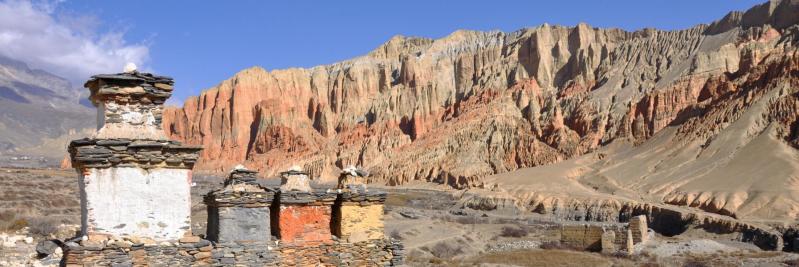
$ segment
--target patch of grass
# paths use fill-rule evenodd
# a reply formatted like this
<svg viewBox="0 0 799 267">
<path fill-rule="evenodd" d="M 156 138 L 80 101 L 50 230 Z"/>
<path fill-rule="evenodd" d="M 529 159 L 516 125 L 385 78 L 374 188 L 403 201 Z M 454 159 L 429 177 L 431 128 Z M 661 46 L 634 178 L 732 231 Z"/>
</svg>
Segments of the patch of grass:
<svg viewBox="0 0 799 267">
<path fill-rule="evenodd" d="M 59 222 L 58 220 L 48 217 L 33 217 L 28 219 L 29 223 L 29 233 L 42 236 L 46 236 L 52 233 L 54 233 L 58 230 Z"/>
<path fill-rule="evenodd" d="M 28 226 L 29 224 L 27 219 L 19 216 L 19 212 L 15 211 L 4 211 L 0 213 L 0 231 L 7 231 L 11 232 L 16 231 Z"/>
<path fill-rule="evenodd" d="M 467 225 L 480 224 L 484 221 L 481 218 L 473 216 L 464 216 L 462 217 L 456 217 L 454 221 L 457 223 Z M 449 219 L 449 218 L 450 217 L 446 218 Z"/>
<path fill-rule="evenodd" d="M 528 235 L 528 231 L 525 229 L 521 227 L 503 226 L 501 231 L 500 236 L 505 237 L 513 237 L 517 238 L 524 237 Z"/>
<path fill-rule="evenodd" d="M 542 243 L 540 246 L 541 249 L 548 250 L 575 250 L 575 248 L 563 243 L 559 241 L 549 241 Z"/>
<path fill-rule="evenodd" d="M 458 245 L 454 244 L 450 242 L 440 242 L 429 248 L 429 252 L 433 255 L 438 258 L 445 259 L 449 259 L 455 256 L 459 255 L 463 253 L 463 249 Z"/>
</svg>

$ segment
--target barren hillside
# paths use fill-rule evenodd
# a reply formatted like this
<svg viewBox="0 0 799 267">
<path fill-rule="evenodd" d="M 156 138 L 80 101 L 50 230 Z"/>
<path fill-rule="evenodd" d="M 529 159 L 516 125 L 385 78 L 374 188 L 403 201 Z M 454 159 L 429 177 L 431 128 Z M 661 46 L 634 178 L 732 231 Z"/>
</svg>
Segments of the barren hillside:
<svg viewBox="0 0 799 267">
<path fill-rule="evenodd" d="M 583 24 L 572 27 L 545 25 L 509 33 L 460 31 L 438 40 L 397 36 L 365 56 L 330 65 L 270 71 L 257 67 L 248 69 L 186 101 L 182 108 L 167 109 L 163 119 L 170 137 L 206 147 L 197 169 L 215 172 L 224 171 L 241 162 L 269 176 L 298 163 L 322 179 L 335 178 L 338 168 L 352 164 L 370 169 L 374 182 L 395 185 L 418 179 L 448 184 L 457 188 L 482 187 L 510 193 L 522 207 L 548 209 L 563 196 L 654 201 L 696 207 L 711 212 L 739 218 L 784 219 L 799 216 L 799 51 L 799 0 L 767 2 L 742 13 L 736 11 L 711 24 L 676 31 L 600 29 Z"/>
</svg>

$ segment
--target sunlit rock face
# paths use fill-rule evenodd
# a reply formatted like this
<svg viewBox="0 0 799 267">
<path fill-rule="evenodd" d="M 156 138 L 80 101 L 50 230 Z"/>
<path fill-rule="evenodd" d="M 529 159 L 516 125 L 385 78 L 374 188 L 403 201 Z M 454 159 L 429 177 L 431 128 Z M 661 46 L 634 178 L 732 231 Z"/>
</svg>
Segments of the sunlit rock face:
<svg viewBox="0 0 799 267">
<path fill-rule="evenodd" d="M 417 179 L 445 183 L 459 188 L 483 184 L 481 177 L 523 168 L 552 164 L 594 152 L 610 144 L 625 143 L 640 145 L 670 127 L 682 127 L 679 131 L 690 140 L 708 141 L 728 130 L 725 121 L 733 121 L 752 106 L 743 104 L 768 91 L 781 90 L 777 84 L 764 87 L 744 80 L 760 66 L 795 54 L 797 1 L 771 1 L 744 13 L 733 13 L 713 24 L 672 31 L 645 29 L 633 32 L 616 29 L 601 29 L 582 24 L 572 27 L 545 25 L 509 33 L 497 32 L 458 31 L 441 39 L 396 37 L 364 56 L 329 65 L 268 71 L 257 67 L 244 70 L 185 102 L 184 106 L 164 111 L 164 127 L 170 137 L 204 146 L 198 169 L 223 172 L 241 161 L 270 177 L 294 164 L 299 164 L 315 178 L 336 179 L 339 169 L 349 165 L 362 166 L 372 172 L 371 181 L 397 185 Z M 795 110 L 784 116 L 763 110 L 764 123 L 774 125 L 781 146 L 797 146 Z M 774 63 L 776 69 L 762 79 L 788 85 L 796 78 L 787 71 L 791 64 Z M 783 111 L 795 97 L 795 88 L 773 97 Z M 727 103 L 739 103 L 740 109 L 726 109 Z M 770 128 L 755 127 L 756 132 Z"/>
</svg>

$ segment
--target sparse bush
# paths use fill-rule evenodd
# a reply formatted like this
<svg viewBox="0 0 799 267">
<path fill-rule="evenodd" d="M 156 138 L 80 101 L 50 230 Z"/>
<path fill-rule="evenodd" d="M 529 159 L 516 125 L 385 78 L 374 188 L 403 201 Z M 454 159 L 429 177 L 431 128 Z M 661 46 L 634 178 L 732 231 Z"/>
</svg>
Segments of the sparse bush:
<svg viewBox="0 0 799 267">
<path fill-rule="evenodd" d="M 57 220 L 47 217 L 33 217 L 28 220 L 29 232 L 36 235 L 46 236 L 57 231 L 59 223 Z"/>
<path fill-rule="evenodd" d="M 523 237 L 528 235 L 528 233 L 526 229 L 520 227 L 516 227 L 504 226 L 502 229 L 500 236 L 505 237 L 513 237 L 518 238 Z"/>
<path fill-rule="evenodd" d="M 0 212 L 0 231 L 14 231 L 18 230 L 27 226 L 27 222 L 22 219 L 17 218 L 17 212 L 6 211 L 2 211 L 4 212 Z"/>
<path fill-rule="evenodd" d="M 0 223 L 5 222 L 12 222 L 16 217 L 16 212 L 6 211 L 0 211 Z"/>
<path fill-rule="evenodd" d="M 11 232 L 19 230 L 24 228 L 28 226 L 29 222 L 24 218 L 19 218 L 15 217 L 7 221 L 0 221 L 0 231 L 9 231 Z"/>
<path fill-rule="evenodd" d="M 610 256 L 617 258 L 623 259 L 627 259 L 631 257 L 630 256 L 627 252 L 623 251 L 618 251 L 611 253 Z"/>
<path fill-rule="evenodd" d="M 543 242 L 540 246 L 541 249 L 551 250 L 552 249 L 561 249 L 562 245 L 561 246 L 561 242 L 557 241 L 546 241 L 548 242 Z"/>
<path fill-rule="evenodd" d="M 463 249 L 458 245 L 447 242 L 439 242 L 431 248 L 429 252 L 435 256 L 439 258 L 445 259 L 449 259 L 455 256 L 463 253 Z"/>
<path fill-rule="evenodd" d="M 479 224 L 481 223 L 481 219 L 477 217 L 471 216 L 464 216 L 460 217 L 457 217 L 454 221 L 460 224 Z"/>
<path fill-rule="evenodd" d="M 550 250 L 566 250 L 583 251 L 584 249 L 566 244 L 559 241 L 549 241 L 542 243 L 540 246 L 541 249 Z"/>
<path fill-rule="evenodd" d="M 26 219 L 22 218 L 18 219 L 16 219 L 9 229 L 10 230 L 14 231 L 22 229 L 28 226 L 29 224 L 29 223 Z"/>
</svg>

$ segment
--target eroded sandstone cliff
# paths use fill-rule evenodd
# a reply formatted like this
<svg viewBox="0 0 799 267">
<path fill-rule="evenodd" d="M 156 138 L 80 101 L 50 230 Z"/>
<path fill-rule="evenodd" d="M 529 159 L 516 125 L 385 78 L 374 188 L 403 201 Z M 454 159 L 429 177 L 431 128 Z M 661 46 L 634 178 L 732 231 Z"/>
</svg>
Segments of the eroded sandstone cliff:
<svg viewBox="0 0 799 267">
<path fill-rule="evenodd" d="M 484 185 L 487 176 L 523 168 L 561 163 L 585 155 L 595 160 L 560 179 L 576 179 L 581 186 L 602 183 L 614 190 L 634 192 L 668 203 L 691 206 L 722 214 L 736 216 L 763 215 L 766 205 L 784 205 L 779 217 L 799 214 L 799 187 L 766 197 L 758 192 L 769 189 L 760 184 L 794 186 L 799 175 L 799 121 L 799 57 L 797 53 L 799 0 L 771 1 L 744 12 L 734 12 L 711 24 L 677 31 L 600 29 L 581 24 L 574 27 L 543 25 L 510 33 L 459 31 L 437 40 L 396 36 L 365 56 L 331 65 L 268 71 L 258 67 L 250 68 L 188 100 L 183 107 L 165 110 L 164 127 L 171 138 L 205 147 L 197 169 L 222 172 L 241 162 L 270 176 L 293 165 L 301 165 L 315 177 L 331 179 L 346 165 L 359 165 L 371 171 L 373 181 L 394 185 L 417 179 L 445 183 L 458 188 Z M 721 188 L 717 177 L 734 177 Z"/>
</svg>

